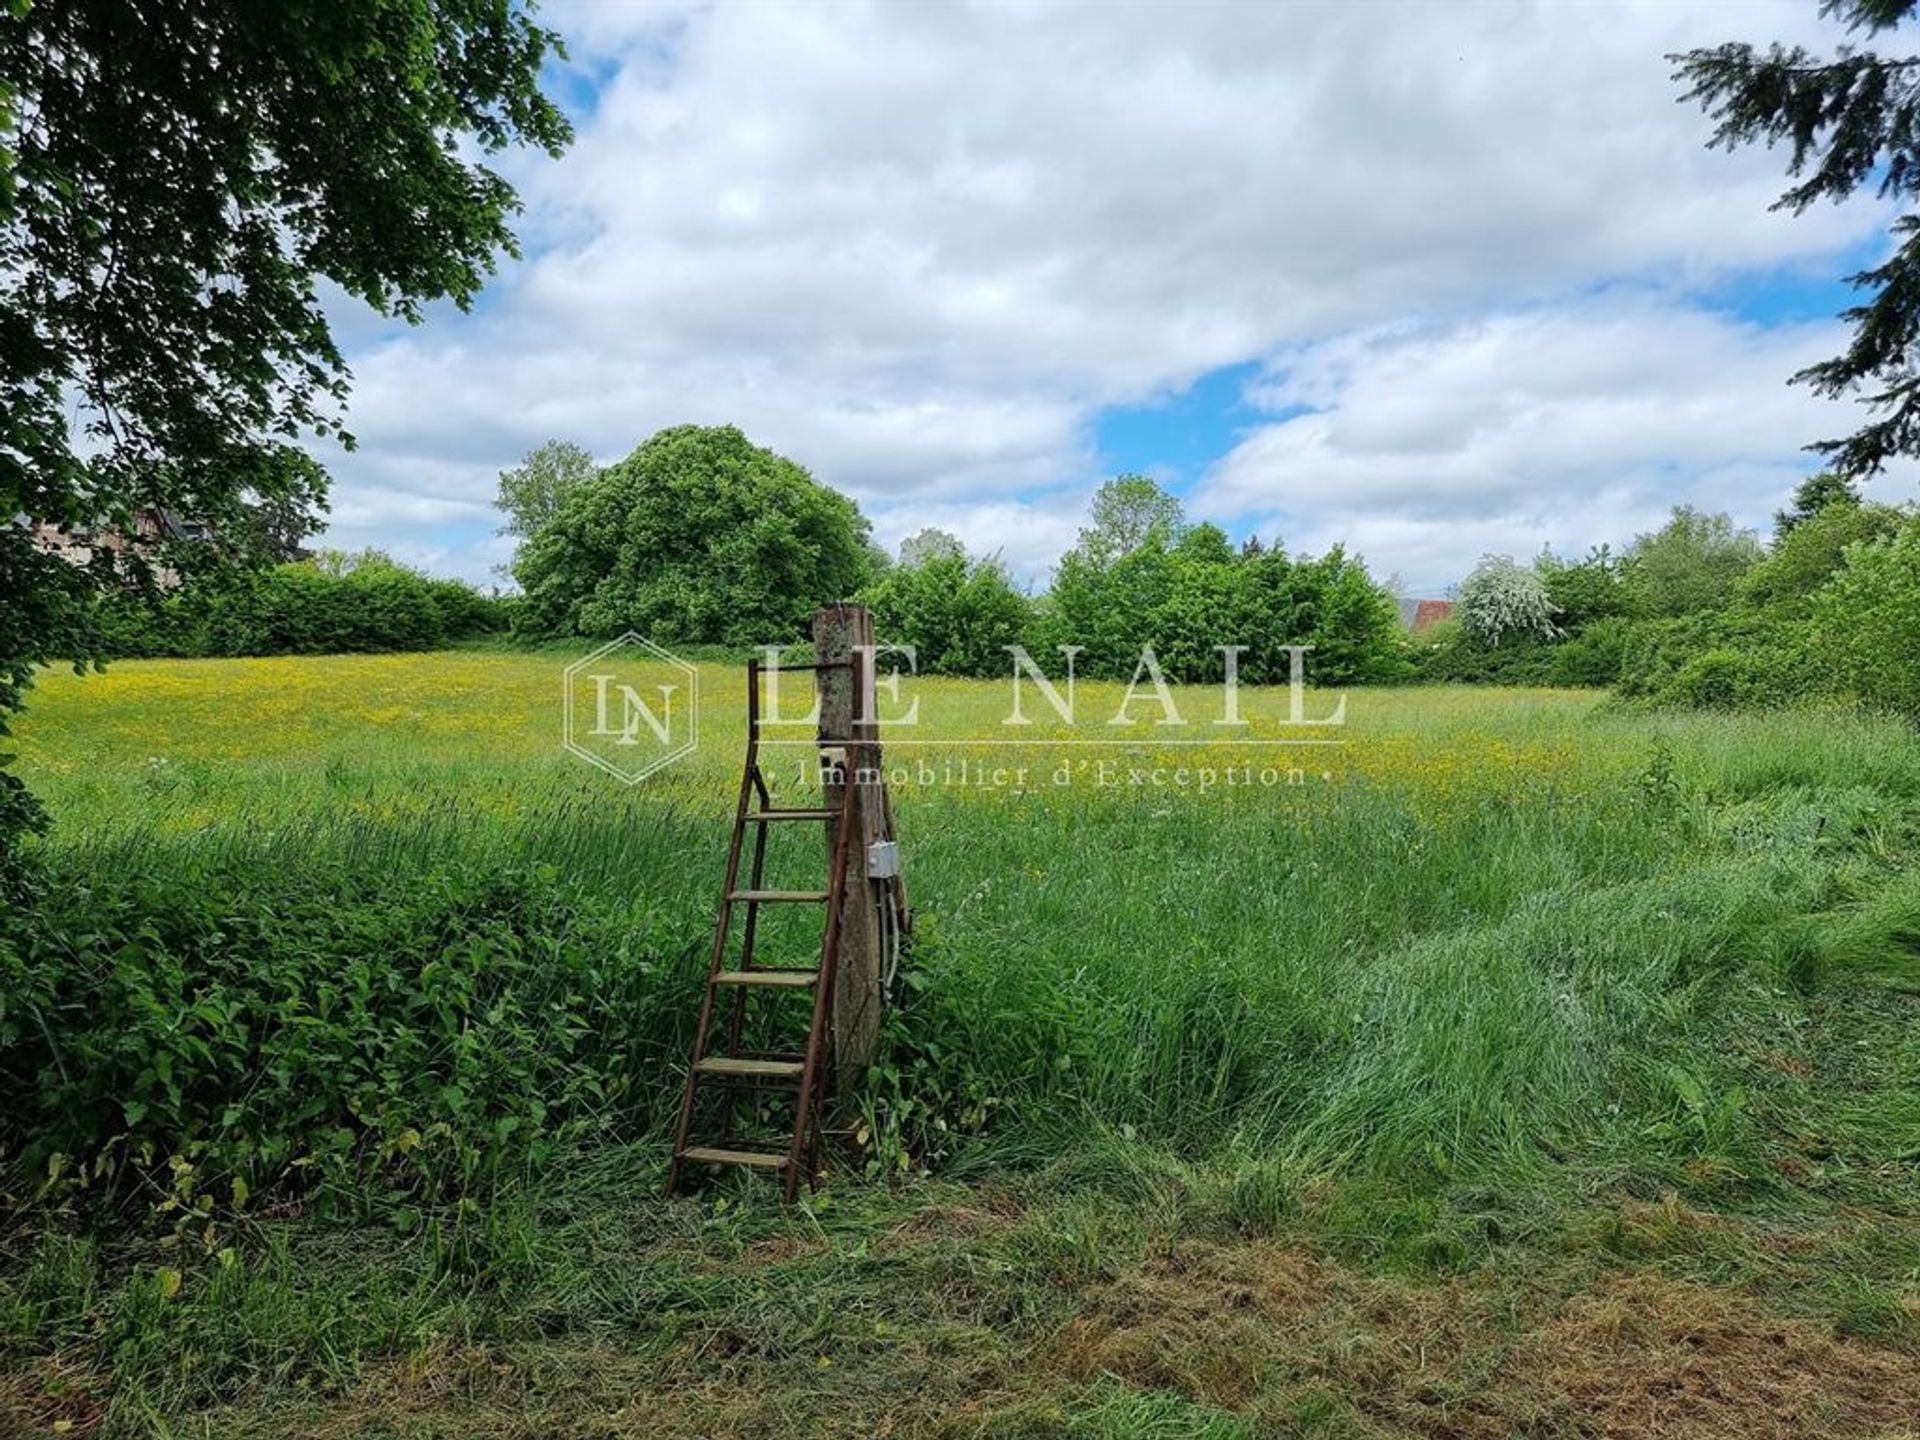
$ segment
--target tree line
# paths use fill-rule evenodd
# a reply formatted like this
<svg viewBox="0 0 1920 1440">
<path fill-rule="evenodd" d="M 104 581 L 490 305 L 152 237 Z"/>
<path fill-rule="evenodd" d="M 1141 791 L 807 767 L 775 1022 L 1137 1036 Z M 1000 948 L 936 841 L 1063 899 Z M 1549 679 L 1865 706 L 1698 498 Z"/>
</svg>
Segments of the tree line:
<svg viewBox="0 0 1920 1440">
<path fill-rule="evenodd" d="M 1147 476 L 1119 476 L 1098 489 L 1079 537 L 1038 593 L 1023 588 L 997 555 L 971 554 L 957 535 L 927 528 L 885 553 L 855 503 L 734 428 L 682 426 L 659 432 L 622 461 L 602 468 L 581 447 L 552 441 L 500 476 L 497 502 L 520 549 L 504 571 L 523 593 L 504 597 L 419 573 L 378 552 L 326 553 L 264 570 L 212 570 L 162 598 L 124 588 L 99 603 L 91 626 L 96 654 L 193 656 L 415 650 L 507 631 L 528 643 L 641 632 L 666 645 L 730 649 L 805 642 L 815 608 L 845 598 L 869 605 L 883 641 L 912 646 L 921 674 L 1003 676 L 1016 645 L 1050 666 L 1071 646 L 1076 674 L 1129 680 L 1148 646 L 1171 681 L 1216 683 L 1229 660 L 1245 683 L 1285 683 L 1295 646 L 1310 646 L 1307 677 L 1319 684 L 1430 682 L 1604 687 L 1661 705 L 1731 708 L 1846 697 L 1920 716 L 1920 523 L 1912 509 L 1863 501 L 1854 483 L 1832 472 L 1807 478 L 1764 539 L 1722 515 L 1679 506 L 1659 529 L 1569 560 L 1547 550 L 1529 562 L 1487 555 L 1458 586 L 1453 616 L 1414 636 L 1400 626 L 1396 596 L 1341 546 L 1310 556 L 1253 537 L 1237 545 L 1215 524 L 1189 522 L 1178 499 Z"/>
<path fill-rule="evenodd" d="M 1310 645 L 1309 678 L 1326 685 L 1407 681 L 1598 686 L 1662 704 L 1735 708 L 1840 696 L 1920 715 L 1920 525 L 1911 509 L 1864 502 L 1852 480 L 1826 472 L 1803 481 L 1766 540 L 1723 515 L 1678 506 L 1664 525 L 1615 549 L 1598 543 L 1583 558 L 1486 556 L 1459 585 L 1454 615 L 1416 637 L 1402 630 L 1393 593 L 1340 546 L 1312 557 L 1252 538 L 1236 546 L 1216 524 L 1189 522 L 1178 499 L 1146 476 L 1118 476 L 1095 493 L 1087 524 L 1040 593 L 1023 590 L 997 555 L 972 555 L 957 536 L 932 528 L 906 539 L 895 558 L 879 550 L 855 505 L 731 427 L 667 429 L 603 470 L 580 448 L 554 441 L 501 477 L 498 501 L 522 547 L 510 570 L 525 591 L 512 613 L 515 631 L 530 640 L 641 631 L 665 644 L 743 646 L 803 640 L 814 607 L 852 597 L 872 607 L 881 639 L 914 647 L 920 672 L 964 676 L 1005 674 L 1014 644 L 1047 659 L 1072 646 L 1077 674 L 1128 679 L 1149 645 L 1170 680 L 1218 681 L 1233 645 L 1238 676 L 1249 683 L 1285 682 L 1294 645 Z"/>
<path fill-rule="evenodd" d="M 1251 541 L 1236 547 L 1217 525 L 1188 523 L 1178 500 L 1146 476 L 1118 476 L 1095 494 L 1088 524 L 1041 594 L 1024 592 L 997 555 L 973 555 L 950 533 L 928 529 L 904 542 L 896 559 L 878 548 L 858 507 L 786 458 L 754 445 L 738 429 L 683 426 L 658 433 L 619 463 L 599 470 L 579 448 L 555 441 L 500 478 L 499 503 L 522 546 L 510 570 L 524 592 L 514 611 L 515 632 L 532 639 L 642 633 L 662 644 L 746 646 L 803 640 L 816 607 L 852 597 L 870 606 L 882 641 L 913 647 L 922 674 L 1004 675 L 1012 645 L 1046 657 L 1070 645 L 1078 674 L 1128 679 L 1150 645 L 1169 680 L 1218 680 L 1227 661 L 1219 646 L 1239 646 L 1238 675 L 1251 684 L 1286 680 L 1292 645 L 1311 645 L 1310 676 L 1319 683 L 1363 683 L 1410 677 L 1394 597 L 1339 546 L 1316 558 Z"/>
<path fill-rule="evenodd" d="M 463 581 L 427 575 L 374 548 L 358 552 L 323 550 L 302 560 L 260 569 L 217 570 L 194 577 L 175 591 L 157 595 L 130 588 L 112 592 L 99 602 L 90 625 L 94 653 L 112 657 L 213 657 L 413 651 L 430 649 L 506 630 L 510 605 L 500 597 L 486 595 Z"/>
<path fill-rule="evenodd" d="M 1920 519 L 1912 508 L 1866 502 L 1852 481 L 1825 471 L 1802 482 L 1765 541 L 1721 515 L 1678 506 L 1663 527 L 1638 537 L 1619 553 L 1602 544 L 1575 562 L 1544 553 L 1529 565 L 1489 556 L 1461 583 L 1455 616 L 1418 639 L 1414 660 L 1431 678 L 1482 683 L 1608 685 L 1624 696 L 1683 706 L 1718 708 L 1772 706 L 1828 698 L 1856 699 L 1873 706 L 1920 716 Z"/>
</svg>

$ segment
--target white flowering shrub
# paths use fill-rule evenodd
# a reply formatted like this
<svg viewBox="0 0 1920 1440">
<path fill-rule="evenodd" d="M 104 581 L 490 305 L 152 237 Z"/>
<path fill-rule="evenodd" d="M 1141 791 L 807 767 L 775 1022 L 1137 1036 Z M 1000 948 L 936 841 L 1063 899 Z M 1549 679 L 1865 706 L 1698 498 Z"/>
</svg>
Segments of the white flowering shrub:
<svg viewBox="0 0 1920 1440">
<path fill-rule="evenodd" d="M 1530 634 L 1551 640 L 1560 633 L 1552 618 L 1558 612 L 1546 593 L 1543 582 L 1533 567 L 1521 565 L 1506 555 L 1485 555 L 1459 587 L 1456 604 L 1464 625 L 1473 635 L 1488 646 L 1497 646 L 1504 637 Z"/>
</svg>

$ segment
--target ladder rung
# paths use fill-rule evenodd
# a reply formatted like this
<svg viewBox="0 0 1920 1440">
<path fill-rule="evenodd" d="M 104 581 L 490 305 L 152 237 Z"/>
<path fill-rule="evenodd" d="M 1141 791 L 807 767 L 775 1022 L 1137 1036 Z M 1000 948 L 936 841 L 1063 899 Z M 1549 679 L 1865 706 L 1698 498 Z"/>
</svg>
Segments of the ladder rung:
<svg viewBox="0 0 1920 1440">
<path fill-rule="evenodd" d="M 726 1057 L 709 1057 L 698 1061 L 694 1067 L 696 1072 L 726 1077 L 798 1080 L 804 1069 L 804 1062 L 764 1060 Z"/>
<path fill-rule="evenodd" d="M 708 1147 L 691 1147 L 680 1152 L 683 1160 L 700 1163 L 724 1165 L 739 1165 L 757 1168 L 776 1169 L 784 1168 L 789 1161 L 786 1155 Z"/>
<path fill-rule="evenodd" d="M 780 821 L 828 820 L 837 818 L 840 813 L 838 809 L 824 808 L 797 808 L 793 809 L 767 809 L 749 812 L 747 818 L 751 821 L 771 822 Z"/>
<path fill-rule="evenodd" d="M 813 985 L 819 976 L 816 970 L 784 969 L 761 969 L 757 970 L 717 972 L 712 978 L 715 985 L 736 985 L 784 988 L 804 988 Z"/>
<path fill-rule="evenodd" d="M 830 892 L 825 890 L 790 891 L 784 890 L 747 889 L 732 891 L 728 897 L 731 901 L 768 902 L 820 903 L 828 900 Z"/>
</svg>

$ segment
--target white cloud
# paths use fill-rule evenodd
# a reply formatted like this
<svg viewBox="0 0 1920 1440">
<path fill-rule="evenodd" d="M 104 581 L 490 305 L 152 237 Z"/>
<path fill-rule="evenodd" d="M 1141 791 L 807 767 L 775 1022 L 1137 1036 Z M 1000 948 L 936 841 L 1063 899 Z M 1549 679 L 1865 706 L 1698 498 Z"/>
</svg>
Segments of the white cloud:
<svg viewBox="0 0 1920 1440">
<path fill-rule="evenodd" d="M 1648 297 L 1625 297 L 1506 313 L 1445 326 L 1394 325 L 1361 331 L 1286 352 L 1249 396 L 1276 411 L 1312 406 L 1252 431 L 1214 468 L 1193 498 L 1199 513 L 1278 527 L 1291 544 L 1345 543 L 1427 590 L 1457 579 L 1488 549 L 1524 555 L 1548 542 L 1564 553 L 1604 539 L 1617 545 L 1657 524 L 1675 502 L 1727 510 L 1743 523 L 1759 527 L 1814 462 L 1799 447 L 1847 426 L 1851 409 L 1785 384 L 1785 376 L 1839 347 L 1833 323 L 1766 327 Z"/>
<path fill-rule="evenodd" d="M 1046 510 L 1041 492 L 1081 492 L 1096 478 L 1089 423 L 1102 406 L 1142 401 L 1216 367 L 1260 356 L 1310 354 L 1348 334 L 1399 347 L 1418 327 L 1550 303 L 1620 278 L 1683 287 L 1856 242 L 1884 218 L 1869 202 L 1785 217 L 1767 210 L 1782 184 L 1777 155 L 1705 153 L 1703 117 L 1677 104 L 1663 52 L 1734 36 L 1833 39 L 1796 8 L 1643 4 L 1597 7 L 1133 6 L 1120 7 L 746 6 L 693 9 L 587 4 L 550 10 L 583 65 L 610 72 L 573 151 L 559 163 L 518 156 L 508 166 L 528 198 L 528 263 L 508 268 L 476 314 L 354 339 L 356 456 L 336 466 L 342 505 L 370 515 L 385 491 L 484 506 L 496 471 L 548 436 L 572 437 L 610 459 L 666 423 L 730 420 L 854 494 L 880 519 L 949 506 L 978 548 L 1050 533 L 1006 518 Z M 1409 395 L 1394 425 L 1376 422 L 1373 444 L 1427 445 L 1420 427 L 1445 429 L 1445 403 Z M 396 534 L 423 540 L 434 520 L 395 511 Z"/>
<path fill-rule="evenodd" d="M 980 502 L 908 502 L 883 509 L 875 516 L 875 539 L 895 555 L 902 540 L 932 526 L 963 537 L 974 555 L 998 555 L 1018 581 L 1029 586 L 1043 586 L 1056 559 L 1075 543 L 1086 516 L 1087 493 L 1065 492 L 1036 500 L 1004 500 Z"/>
</svg>

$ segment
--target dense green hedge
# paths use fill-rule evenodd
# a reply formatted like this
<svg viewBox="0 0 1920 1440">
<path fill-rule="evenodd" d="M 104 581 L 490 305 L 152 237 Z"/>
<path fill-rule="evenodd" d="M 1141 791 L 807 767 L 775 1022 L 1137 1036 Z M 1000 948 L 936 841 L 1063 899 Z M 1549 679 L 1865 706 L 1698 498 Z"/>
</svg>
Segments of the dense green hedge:
<svg viewBox="0 0 1920 1440">
<path fill-rule="evenodd" d="M 1757 610 L 1737 609 L 1637 623 L 1630 628 L 1617 688 L 1622 695 L 1689 707 L 1719 709 L 1782 705 L 1833 693 L 1837 677 L 1831 667 L 1820 663 L 1808 622 Z"/>
<path fill-rule="evenodd" d="M 1914 520 L 1892 537 L 1848 548 L 1845 565 L 1811 599 L 1813 647 L 1819 664 L 1829 668 L 1839 684 L 1868 704 L 1920 718 L 1920 520 Z"/>
<path fill-rule="evenodd" d="M 1755 609 L 1742 608 L 1669 618 L 1608 617 L 1553 641 L 1527 637 L 1504 641 L 1497 647 L 1481 645 L 1452 621 L 1434 628 L 1415 646 L 1422 678 L 1439 683 L 1610 687 L 1624 697 L 1683 707 L 1719 709 L 1776 706 L 1836 693 L 1839 677 L 1831 663 L 1823 663 L 1809 621 Z"/>
<path fill-rule="evenodd" d="M 193 583 L 157 601 L 131 593 L 106 602 L 99 614 L 104 654 L 123 657 L 161 656 L 180 657 L 310 654 L 424 650 L 506 628 L 508 601 L 482 595 L 464 582 L 432 578 L 395 564 L 369 564 L 337 573 L 309 564 L 289 564 L 266 572 Z"/>
<path fill-rule="evenodd" d="M 1293 659 L 1285 646 L 1309 645 L 1305 674 L 1316 684 L 1378 683 L 1407 679 L 1412 673 L 1394 601 L 1357 559 L 1336 546 L 1322 557 L 1292 556 L 1278 549 L 1241 552 L 1214 526 L 1198 526 L 1171 540 L 1156 533 L 1118 557 L 1073 550 L 1063 559 L 1049 592 L 1032 601 L 1015 589 L 997 560 L 975 561 L 956 551 L 892 568 L 860 595 L 874 610 L 876 634 L 884 642 L 916 646 L 918 667 L 929 673 L 1001 677 L 1011 663 L 1005 647 L 1019 643 L 1043 664 L 1058 665 L 1058 647 L 1074 646 L 1077 675 L 1129 681 L 1149 645 L 1168 680 L 1214 684 L 1224 676 L 1223 645 L 1238 645 L 1237 675 L 1245 684 L 1287 683 Z"/>
<path fill-rule="evenodd" d="M 1446 622 L 1414 640 L 1414 657 L 1422 679 L 1450 683 L 1609 686 L 1625 697 L 1658 705 L 1716 709 L 1775 707 L 1819 700 L 1855 703 L 1920 718 L 1920 519 L 1907 512 L 1842 500 L 1800 521 L 1725 586 L 1722 600 L 1684 614 L 1649 612 L 1638 593 L 1632 555 L 1619 562 L 1602 550 L 1577 565 L 1547 559 L 1539 568 L 1559 613 L 1557 637 L 1508 639 L 1489 646 L 1457 622 Z"/>
<path fill-rule="evenodd" d="M 913 646 L 919 673 L 979 676 L 1005 674 L 1010 660 L 1005 646 L 1031 642 L 1034 603 L 1016 588 L 998 559 L 974 560 L 959 552 L 936 554 L 919 563 L 894 566 L 863 591 L 859 598 L 873 610 L 876 637 L 886 644 Z"/>
<path fill-rule="evenodd" d="M 1626 650 L 1635 625 L 1624 617 L 1608 616 L 1590 623 L 1574 634 L 1551 641 L 1528 635 L 1509 636 L 1497 646 L 1481 645 L 1455 620 L 1443 621 L 1413 640 L 1414 656 L 1421 678 L 1438 683 L 1538 686 L 1611 686 L 1621 681 Z"/>
</svg>

